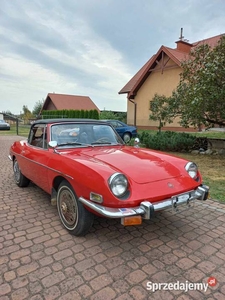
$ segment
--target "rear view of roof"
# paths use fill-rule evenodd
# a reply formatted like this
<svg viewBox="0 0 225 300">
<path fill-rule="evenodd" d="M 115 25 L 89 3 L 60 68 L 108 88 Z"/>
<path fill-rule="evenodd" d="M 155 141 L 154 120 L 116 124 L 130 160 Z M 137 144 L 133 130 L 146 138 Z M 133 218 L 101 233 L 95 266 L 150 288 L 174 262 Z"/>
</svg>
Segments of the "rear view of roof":
<svg viewBox="0 0 225 300">
<path fill-rule="evenodd" d="M 49 93 L 43 105 L 42 110 L 46 110 L 46 109 L 50 103 L 51 102 L 55 107 L 55 109 L 60 110 L 66 109 L 69 110 L 73 109 L 74 110 L 95 110 L 99 111 L 99 109 L 94 103 L 88 96 L 83 96 L 73 95 L 61 94 Z"/>
<path fill-rule="evenodd" d="M 218 43 L 219 41 L 225 34 L 222 34 L 209 38 L 193 43 L 193 46 L 196 47 L 203 44 L 207 44 L 211 47 L 215 47 Z"/>
<path fill-rule="evenodd" d="M 140 87 L 142 83 L 147 77 L 150 73 L 149 70 L 153 68 L 155 62 L 162 52 L 166 53 L 178 66 L 180 66 L 182 61 L 188 58 L 188 53 L 186 52 L 181 51 L 177 48 L 173 49 L 168 47 L 162 46 L 161 46 L 157 53 L 150 58 L 146 63 L 128 82 L 119 92 L 119 94 L 130 93 L 134 92 L 136 90 Z M 191 50 L 198 46 L 202 45 L 203 44 L 207 44 L 211 46 L 211 47 L 215 47 L 221 38 L 224 34 L 222 34 L 206 39 L 190 44 L 186 42 L 182 42 L 190 46 Z"/>
</svg>

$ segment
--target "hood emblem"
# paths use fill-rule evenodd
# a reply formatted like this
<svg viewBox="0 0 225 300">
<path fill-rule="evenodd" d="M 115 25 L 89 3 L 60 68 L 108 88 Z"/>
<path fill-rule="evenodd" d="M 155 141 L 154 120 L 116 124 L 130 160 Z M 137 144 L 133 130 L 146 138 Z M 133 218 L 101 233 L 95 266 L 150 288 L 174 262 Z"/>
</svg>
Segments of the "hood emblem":
<svg viewBox="0 0 225 300">
<path fill-rule="evenodd" d="M 167 184 L 169 188 L 174 188 L 174 185 L 172 183 L 168 182 Z"/>
</svg>

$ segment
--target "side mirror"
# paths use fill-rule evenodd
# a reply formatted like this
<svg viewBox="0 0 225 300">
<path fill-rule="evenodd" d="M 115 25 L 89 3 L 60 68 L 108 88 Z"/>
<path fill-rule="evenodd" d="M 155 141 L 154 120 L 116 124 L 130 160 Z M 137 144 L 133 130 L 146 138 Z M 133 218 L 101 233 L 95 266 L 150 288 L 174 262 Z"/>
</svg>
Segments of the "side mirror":
<svg viewBox="0 0 225 300">
<path fill-rule="evenodd" d="M 49 148 L 55 149 L 56 148 L 58 144 L 57 145 L 57 141 L 50 141 L 48 144 Z"/>
</svg>

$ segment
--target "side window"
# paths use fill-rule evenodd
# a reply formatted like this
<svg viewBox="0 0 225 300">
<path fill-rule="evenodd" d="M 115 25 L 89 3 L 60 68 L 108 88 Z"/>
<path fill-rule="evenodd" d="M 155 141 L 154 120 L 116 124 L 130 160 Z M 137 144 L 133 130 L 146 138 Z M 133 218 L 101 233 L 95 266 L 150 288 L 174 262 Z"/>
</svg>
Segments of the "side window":
<svg viewBox="0 0 225 300">
<path fill-rule="evenodd" d="M 30 144 L 36 147 L 47 149 L 47 133 L 46 128 L 44 124 L 39 124 L 41 125 L 35 125 L 35 126 L 31 128 L 31 130 L 28 141 L 29 143 Z"/>
<path fill-rule="evenodd" d="M 113 127 L 117 128 L 115 127 L 118 127 L 117 122 L 115 121 L 111 121 L 110 125 L 111 124 Z"/>
<path fill-rule="evenodd" d="M 123 127 L 123 125 L 121 123 L 117 122 L 116 121 L 117 125 L 116 127 Z"/>
<path fill-rule="evenodd" d="M 123 127 L 122 124 L 116 121 L 112 121 L 111 124 L 114 128 Z"/>
</svg>

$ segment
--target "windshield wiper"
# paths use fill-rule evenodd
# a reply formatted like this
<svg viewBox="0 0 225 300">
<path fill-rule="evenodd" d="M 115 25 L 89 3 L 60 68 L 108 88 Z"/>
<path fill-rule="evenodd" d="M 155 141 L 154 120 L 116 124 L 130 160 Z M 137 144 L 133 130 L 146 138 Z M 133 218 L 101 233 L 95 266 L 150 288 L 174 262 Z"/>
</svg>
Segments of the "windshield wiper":
<svg viewBox="0 0 225 300">
<path fill-rule="evenodd" d="M 109 142 L 92 142 L 91 145 L 105 144 L 110 145 L 113 143 Z"/>
<path fill-rule="evenodd" d="M 77 146 L 75 145 L 82 146 L 93 146 L 90 144 L 83 143 L 77 142 L 65 142 L 67 143 L 62 143 L 57 145 L 57 147 L 62 146 L 67 146 L 72 145 L 73 147 L 73 145 Z"/>
</svg>

